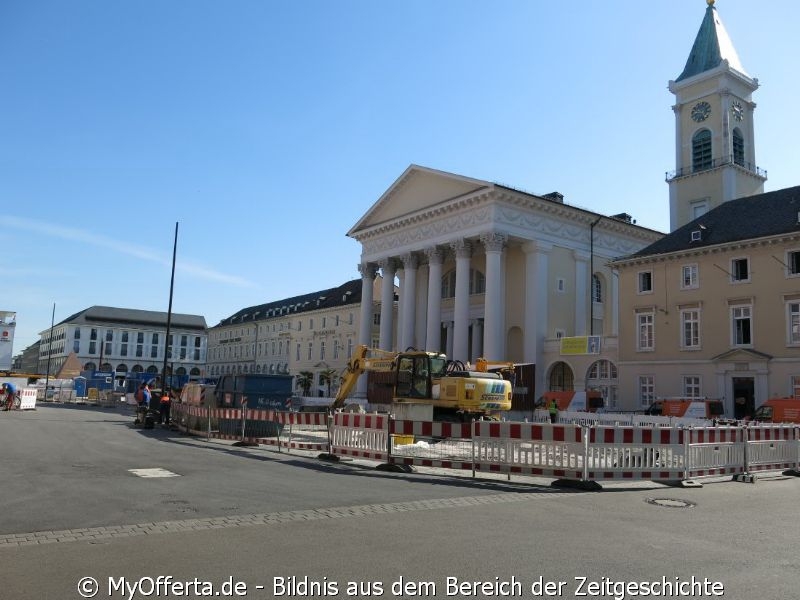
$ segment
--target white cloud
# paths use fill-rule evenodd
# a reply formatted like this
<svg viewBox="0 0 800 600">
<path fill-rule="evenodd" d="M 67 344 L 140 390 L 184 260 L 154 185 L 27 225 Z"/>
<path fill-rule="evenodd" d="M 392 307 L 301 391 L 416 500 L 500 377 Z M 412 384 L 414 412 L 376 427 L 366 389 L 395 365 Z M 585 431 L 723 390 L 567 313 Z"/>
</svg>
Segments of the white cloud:
<svg viewBox="0 0 800 600">
<path fill-rule="evenodd" d="M 95 246 L 143 260 L 171 267 L 171 261 L 148 248 L 114 239 L 95 232 L 11 216 L 5 216 L 2 221 L 7 228 L 33 232 L 51 237 L 74 241 Z M 176 262 L 176 269 L 192 276 L 202 279 L 225 283 L 239 287 L 255 287 L 254 283 L 243 278 L 217 271 L 211 268 L 178 258 Z M 27 269 L 15 269 L 21 273 L 32 273 Z"/>
</svg>

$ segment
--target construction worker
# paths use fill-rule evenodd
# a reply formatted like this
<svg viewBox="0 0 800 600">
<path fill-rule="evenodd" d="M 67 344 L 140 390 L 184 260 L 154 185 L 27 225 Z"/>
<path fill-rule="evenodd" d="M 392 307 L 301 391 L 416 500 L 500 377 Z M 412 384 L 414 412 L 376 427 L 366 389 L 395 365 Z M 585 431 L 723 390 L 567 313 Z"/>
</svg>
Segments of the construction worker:
<svg viewBox="0 0 800 600">
<path fill-rule="evenodd" d="M 554 397 L 550 402 L 548 407 L 551 423 L 556 423 L 558 419 L 558 413 L 559 411 L 557 402 Z"/>
<path fill-rule="evenodd" d="M 170 423 L 171 395 L 171 391 L 165 389 L 162 393 L 160 401 L 159 423 L 163 425 L 169 425 Z"/>
</svg>

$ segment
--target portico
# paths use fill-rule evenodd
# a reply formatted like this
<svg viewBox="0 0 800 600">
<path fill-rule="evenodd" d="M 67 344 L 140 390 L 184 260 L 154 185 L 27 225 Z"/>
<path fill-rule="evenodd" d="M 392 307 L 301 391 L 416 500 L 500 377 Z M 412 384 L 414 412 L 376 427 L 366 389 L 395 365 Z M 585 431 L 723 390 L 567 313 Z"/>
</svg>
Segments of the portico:
<svg viewBox="0 0 800 600">
<path fill-rule="evenodd" d="M 399 281 L 397 324 L 392 319 L 391 285 L 383 285 L 380 313 L 380 348 L 386 350 L 403 350 L 410 347 L 444 352 L 453 360 L 472 363 L 478 357 L 536 364 L 536 389 L 544 391 L 547 366 L 560 358 L 546 355 L 545 340 L 559 337 L 588 335 L 592 283 L 591 262 L 604 282 L 614 280 L 606 264 L 609 259 L 635 251 L 659 238 L 660 234 L 617 219 L 605 218 L 598 223 L 598 214 L 564 204 L 560 194 L 538 196 L 488 182 L 411 165 L 347 234 L 362 244 L 360 269 L 363 278 L 362 333 L 373 317 L 367 295 L 379 270 L 386 281 Z M 609 312 L 614 303 L 610 299 L 594 309 L 596 322 L 607 324 L 603 335 L 616 335 L 616 321 Z M 579 373 L 575 379 L 583 382 L 586 373 Z M 590 262 L 590 247 L 595 255 Z"/>
</svg>

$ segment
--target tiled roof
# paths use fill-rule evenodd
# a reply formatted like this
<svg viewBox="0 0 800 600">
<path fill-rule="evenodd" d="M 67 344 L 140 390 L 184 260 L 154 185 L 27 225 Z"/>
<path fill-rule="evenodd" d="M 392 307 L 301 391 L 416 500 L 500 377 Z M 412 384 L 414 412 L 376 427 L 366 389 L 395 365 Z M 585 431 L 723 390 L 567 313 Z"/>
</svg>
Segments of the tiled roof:
<svg viewBox="0 0 800 600">
<path fill-rule="evenodd" d="M 284 299 L 244 308 L 232 315 L 220 321 L 217 327 L 239 323 L 248 322 L 327 308 L 361 303 L 361 279 L 356 279 L 347 282 L 341 286 Z"/>
<path fill-rule="evenodd" d="M 100 306 L 94 306 L 74 314 L 60 322 L 59 325 L 66 323 L 92 325 L 101 325 L 105 324 L 117 326 L 124 325 L 133 327 L 138 326 L 150 328 L 155 327 L 166 327 L 167 317 L 167 312 L 151 311 Z M 206 324 L 204 316 L 172 313 L 170 321 L 171 327 L 183 329 L 206 330 Z"/>
<path fill-rule="evenodd" d="M 785 234 L 800 234 L 800 185 L 775 191 L 729 201 L 724 203 L 629 257 L 642 257 L 684 251 L 692 249 Z"/>
</svg>

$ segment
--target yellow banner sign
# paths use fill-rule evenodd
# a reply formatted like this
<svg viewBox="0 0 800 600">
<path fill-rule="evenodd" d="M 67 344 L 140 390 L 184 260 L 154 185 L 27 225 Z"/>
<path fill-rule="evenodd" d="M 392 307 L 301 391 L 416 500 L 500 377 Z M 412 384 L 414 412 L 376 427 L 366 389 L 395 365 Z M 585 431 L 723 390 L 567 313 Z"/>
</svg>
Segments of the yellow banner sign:
<svg viewBox="0 0 800 600">
<path fill-rule="evenodd" d="M 561 337 L 560 355 L 576 355 L 599 354 L 601 347 L 601 336 L 576 336 L 572 337 Z"/>
</svg>

